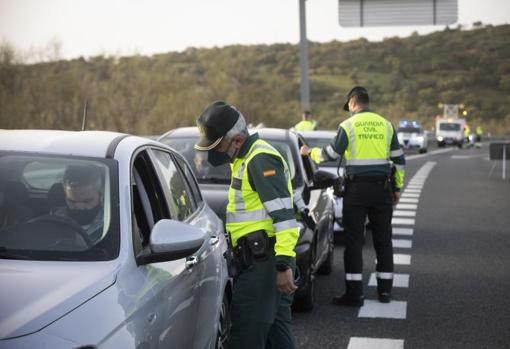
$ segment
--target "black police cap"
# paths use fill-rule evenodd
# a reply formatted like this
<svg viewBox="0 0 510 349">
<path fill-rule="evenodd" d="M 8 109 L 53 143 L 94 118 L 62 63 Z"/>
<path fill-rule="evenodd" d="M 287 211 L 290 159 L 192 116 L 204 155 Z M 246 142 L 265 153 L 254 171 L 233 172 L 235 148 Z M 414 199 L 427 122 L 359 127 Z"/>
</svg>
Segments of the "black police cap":
<svg viewBox="0 0 510 349">
<path fill-rule="evenodd" d="M 216 147 L 227 133 L 227 132 L 231 130 L 238 120 L 240 116 L 240 114 L 235 108 L 223 101 L 216 101 L 207 106 L 198 117 L 197 124 L 200 133 L 200 137 L 198 141 L 194 146 L 196 150 L 203 151 L 207 151 Z"/>
<path fill-rule="evenodd" d="M 362 95 L 366 95 L 366 96 L 368 100 L 368 92 L 364 87 L 358 86 L 356 86 L 352 88 L 345 97 L 345 101 L 343 109 L 346 111 L 349 111 L 348 105 L 349 101 L 352 97 Z"/>
</svg>

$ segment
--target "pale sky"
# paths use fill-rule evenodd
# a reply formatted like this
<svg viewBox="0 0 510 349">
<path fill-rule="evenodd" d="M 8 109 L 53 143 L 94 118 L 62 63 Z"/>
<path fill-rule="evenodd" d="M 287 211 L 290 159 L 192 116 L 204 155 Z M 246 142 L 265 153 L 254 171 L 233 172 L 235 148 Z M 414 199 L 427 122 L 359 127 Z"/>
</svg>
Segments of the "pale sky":
<svg viewBox="0 0 510 349">
<path fill-rule="evenodd" d="M 135 53 L 147 55 L 172 51 L 181 51 L 189 47 L 208 47 L 243 44 L 299 43 L 299 33 L 298 0 L 6 0 L 0 0 L 0 39 L 9 42 L 22 52 L 43 51 L 52 40 L 61 43 L 61 58 L 87 57 L 101 54 L 114 55 L 129 55 Z M 307 0 L 307 29 L 309 41 L 326 42 L 333 40 L 346 41 L 362 37 L 372 41 L 394 36 L 407 36 L 416 30 L 420 33 L 442 30 L 444 26 L 426 27 L 341 28 L 338 22 L 338 0 Z M 494 25 L 510 23 L 510 0 L 459 0 L 459 23 L 469 27 L 476 21 Z"/>
</svg>

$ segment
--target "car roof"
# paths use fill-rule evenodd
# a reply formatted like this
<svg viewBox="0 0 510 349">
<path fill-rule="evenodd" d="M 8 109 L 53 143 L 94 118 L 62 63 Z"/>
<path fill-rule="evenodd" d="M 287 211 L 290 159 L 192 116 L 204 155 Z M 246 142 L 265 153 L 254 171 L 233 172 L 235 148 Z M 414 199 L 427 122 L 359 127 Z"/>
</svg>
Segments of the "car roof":
<svg viewBox="0 0 510 349">
<path fill-rule="evenodd" d="M 111 147 L 115 147 L 121 139 L 127 136 L 126 134 L 106 131 L 71 131 L 49 130 L 0 130 L 0 150 L 44 153 L 48 153 L 64 155 L 87 156 L 92 157 L 105 157 Z"/>
<path fill-rule="evenodd" d="M 295 134 L 294 132 L 287 129 L 273 128 L 251 128 L 249 130 L 250 134 L 259 133 L 261 138 L 270 139 L 284 139 L 289 138 L 291 134 Z M 169 137 L 174 138 L 196 136 L 198 136 L 198 127 L 182 127 L 180 128 L 172 129 L 158 138 L 158 141 L 164 140 L 164 139 Z"/>
<path fill-rule="evenodd" d="M 299 132 L 305 139 L 310 138 L 325 138 L 329 139 L 335 136 L 337 132 L 338 131 L 330 130 L 319 130 L 317 131 L 307 131 Z"/>
</svg>

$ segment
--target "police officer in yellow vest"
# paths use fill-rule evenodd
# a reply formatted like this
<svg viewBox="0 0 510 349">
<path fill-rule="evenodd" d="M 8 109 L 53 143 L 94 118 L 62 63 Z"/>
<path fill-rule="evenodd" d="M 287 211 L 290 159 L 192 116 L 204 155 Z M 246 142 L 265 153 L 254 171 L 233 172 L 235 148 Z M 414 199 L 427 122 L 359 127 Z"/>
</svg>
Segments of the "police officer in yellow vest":
<svg viewBox="0 0 510 349">
<path fill-rule="evenodd" d="M 353 115 L 341 123 L 337 135 L 326 148 L 314 148 L 302 147 L 301 155 L 310 155 L 315 162 L 338 160 L 344 154 L 346 162 L 346 179 L 343 206 L 343 221 L 346 237 L 344 256 L 346 293 L 333 299 L 334 304 L 358 307 L 364 305 L 362 266 L 363 262 L 362 253 L 365 226 L 367 215 L 372 229 L 373 243 L 377 257 L 376 274 L 379 301 L 385 303 L 390 302 L 393 276 L 393 267 L 392 228 L 391 224 L 393 207 L 398 201 L 403 183 L 405 159 L 392 124 L 381 116 L 369 110 L 369 95 L 365 88 L 356 86 L 347 94 L 344 109 Z M 396 169 L 392 176 L 392 162 Z"/>
<path fill-rule="evenodd" d="M 298 132 L 313 131 L 315 130 L 317 126 L 317 122 L 314 120 L 312 120 L 312 115 L 310 111 L 306 109 L 303 113 L 303 114 L 302 118 L 304 119 L 294 126 L 294 130 Z"/>
<path fill-rule="evenodd" d="M 199 151 L 207 152 L 208 161 L 214 166 L 231 162 L 232 178 L 228 194 L 226 226 L 241 270 L 235 279 L 231 308 L 232 322 L 230 347 L 246 349 L 253 348 L 295 348 L 295 343 L 291 328 L 291 311 L 292 295 L 297 288 L 294 282 L 295 254 L 294 250 L 298 237 L 298 228 L 294 213 L 291 181 L 286 162 L 275 148 L 259 138 L 258 134 L 249 135 L 243 115 L 231 105 L 221 101 L 208 105 L 198 118 L 197 123 L 200 133 L 200 138 L 194 148 Z"/>
</svg>

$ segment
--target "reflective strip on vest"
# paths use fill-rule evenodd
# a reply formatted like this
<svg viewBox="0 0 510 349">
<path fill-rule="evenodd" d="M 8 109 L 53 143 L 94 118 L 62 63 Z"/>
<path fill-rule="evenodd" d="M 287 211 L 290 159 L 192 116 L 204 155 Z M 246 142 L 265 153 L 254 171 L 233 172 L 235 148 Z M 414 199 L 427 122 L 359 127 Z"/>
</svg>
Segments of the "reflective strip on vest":
<svg viewBox="0 0 510 349">
<path fill-rule="evenodd" d="M 292 219 L 290 220 L 284 221 L 272 224 L 275 230 L 275 233 L 293 228 L 294 228 L 298 227 L 296 219 Z"/>
<path fill-rule="evenodd" d="M 389 161 L 386 159 L 350 159 L 345 161 L 347 166 L 356 165 L 354 166 L 363 165 L 376 165 L 389 164 Z"/>
<path fill-rule="evenodd" d="M 390 154 L 391 147 L 391 143 L 393 135 L 393 127 L 390 122 L 387 122 L 387 153 Z"/>
<path fill-rule="evenodd" d="M 290 196 L 289 198 L 277 198 L 269 201 L 263 202 L 263 204 L 265 208 L 268 212 L 271 212 L 283 209 L 291 209 L 293 206 Z"/>
<path fill-rule="evenodd" d="M 376 272 L 376 277 L 380 279 L 385 279 L 389 280 L 393 279 L 393 273 L 385 272 Z"/>
<path fill-rule="evenodd" d="M 403 171 L 405 168 L 405 166 L 403 165 L 396 164 L 394 165 L 397 171 L 400 171 L 398 170 Z"/>
<path fill-rule="evenodd" d="M 362 281 L 362 275 L 361 273 L 359 274 L 346 273 L 345 276 L 346 280 L 349 281 Z"/>
<path fill-rule="evenodd" d="M 354 158 L 356 153 L 356 148 L 355 135 L 354 128 L 350 120 L 347 120 L 345 123 L 345 127 L 347 128 L 347 132 L 349 136 L 350 156 L 350 158 Z"/>
<path fill-rule="evenodd" d="M 400 147 L 398 150 L 394 150 L 390 152 L 390 156 L 393 157 L 395 157 L 400 156 L 404 154 L 403 150 Z"/>
<path fill-rule="evenodd" d="M 329 157 L 333 159 L 338 159 L 340 156 L 337 152 L 336 153 L 331 145 L 328 145 L 325 149 Z"/>
<path fill-rule="evenodd" d="M 264 209 L 260 209 L 262 210 L 247 211 L 241 212 L 227 212 L 226 214 L 226 218 L 228 223 L 238 223 L 242 222 L 255 221 L 267 219 L 271 219 L 271 217 L 266 213 L 268 212 Z"/>
</svg>

